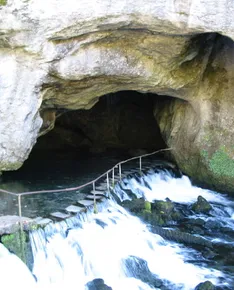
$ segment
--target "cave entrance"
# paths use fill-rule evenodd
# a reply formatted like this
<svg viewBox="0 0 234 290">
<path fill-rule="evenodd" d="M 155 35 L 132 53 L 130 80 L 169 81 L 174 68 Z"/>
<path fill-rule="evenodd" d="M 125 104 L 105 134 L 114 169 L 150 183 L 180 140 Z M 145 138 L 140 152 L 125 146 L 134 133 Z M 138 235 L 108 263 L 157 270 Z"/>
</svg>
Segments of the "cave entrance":
<svg viewBox="0 0 234 290">
<path fill-rule="evenodd" d="M 136 154 L 139 149 L 149 152 L 166 147 L 161 135 L 158 125 L 153 115 L 155 101 L 159 96 L 155 94 L 144 94 L 133 91 L 123 91 L 102 96 L 93 108 L 89 110 L 62 110 L 57 112 L 56 123 L 54 129 L 39 138 L 33 151 L 47 150 L 48 151 L 66 151 L 70 150 L 85 153 L 83 152 L 94 154 L 105 153 L 111 150 L 120 151 L 131 155 Z"/>
<path fill-rule="evenodd" d="M 153 113 L 156 100 L 159 104 L 161 99 L 165 100 L 165 96 L 161 97 L 155 94 L 141 93 L 134 91 L 122 91 L 102 96 L 98 101 L 90 110 L 57 110 L 55 126 L 52 130 L 38 138 L 37 142 L 25 163 L 18 171 L 12 172 L 4 173 L 4 180 L 19 180 L 22 188 L 22 182 L 27 184 L 25 191 L 32 188 L 31 183 L 35 188 L 40 188 L 45 183 L 43 188 L 53 188 L 60 180 L 63 185 L 77 184 L 77 180 L 74 176 L 83 176 L 78 183 L 84 183 L 88 180 L 85 176 L 96 177 L 120 161 L 130 157 L 152 152 L 156 150 L 166 148 L 166 146 L 161 135 L 159 127 Z M 71 176 L 75 179 L 71 183 Z"/>
</svg>

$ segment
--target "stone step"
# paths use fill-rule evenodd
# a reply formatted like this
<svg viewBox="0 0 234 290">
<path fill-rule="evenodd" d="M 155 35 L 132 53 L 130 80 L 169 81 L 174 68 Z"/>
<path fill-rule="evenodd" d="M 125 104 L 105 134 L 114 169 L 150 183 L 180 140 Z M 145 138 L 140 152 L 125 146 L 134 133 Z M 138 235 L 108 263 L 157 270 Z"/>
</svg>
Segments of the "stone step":
<svg viewBox="0 0 234 290">
<path fill-rule="evenodd" d="M 103 191 L 103 190 L 106 191 L 108 190 L 106 181 L 105 183 L 103 183 L 96 187 L 95 189 Z M 105 185 L 105 189 L 101 189 L 104 187 Z M 110 185 L 111 187 L 111 183 L 110 181 Z M 99 188 L 100 187 L 102 188 Z"/>
<path fill-rule="evenodd" d="M 37 225 L 41 226 L 45 226 L 50 223 L 53 222 L 52 220 L 48 218 L 38 217 L 35 219 L 33 220 L 35 221 Z"/>
<path fill-rule="evenodd" d="M 82 206 L 85 207 L 91 206 L 94 205 L 94 201 L 92 200 L 79 200 L 78 199 L 77 204 Z"/>
<path fill-rule="evenodd" d="M 57 219 L 61 219 L 62 220 L 70 217 L 70 214 L 65 213 L 61 212 L 52 212 L 54 213 L 50 213 L 50 216 Z"/>
<path fill-rule="evenodd" d="M 37 217 L 32 220 L 36 223 L 40 222 L 43 218 L 44 217 Z"/>
<path fill-rule="evenodd" d="M 114 181 L 115 183 L 121 180 L 119 179 L 121 178 L 116 177 L 115 176 Z M 112 177 L 108 179 L 110 180 L 109 181 L 110 185 L 112 185 L 113 181 Z M 105 179 L 105 182 L 107 182 L 107 179 Z"/>
<path fill-rule="evenodd" d="M 107 183 L 106 182 L 102 182 L 97 186 L 106 186 L 107 188 Z"/>
<path fill-rule="evenodd" d="M 97 195 L 104 195 L 104 191 L 102 191 L 94 190 L 96 191 L 92 190 L 91 193 Z"/>
<path fill-rule="evenodd" d="M 132 174 L 136 172 L 136 170 L 130 170 L 132 171 L 129 170 L 127 171 L 123 171 L 123 175 L 125 175 Z"/>
<path fill-rule="evenodd" d="M 100 185 L 96 187 L 97 190 L 101 190 L 105 191 L 107 188 L 107 184 L 103 185 Z"/>
<path fill-rule="evenodd" d="M 95 197 L 95 200 L 100 201 L 104 198 L 106 197 L 103 195 L 97 195 L 89 194 L 91 195 L 87 195 L 86 198 L 88 200 L 94 200 Z"/>
<path fill-rule="evenodd" d="M 81 212 L 85 210 L 84 207 L 80 207 L 75 205 L 71 205 L 69 206 L 64 210 L 69 213 L 74 214 Z"/>
</svg>

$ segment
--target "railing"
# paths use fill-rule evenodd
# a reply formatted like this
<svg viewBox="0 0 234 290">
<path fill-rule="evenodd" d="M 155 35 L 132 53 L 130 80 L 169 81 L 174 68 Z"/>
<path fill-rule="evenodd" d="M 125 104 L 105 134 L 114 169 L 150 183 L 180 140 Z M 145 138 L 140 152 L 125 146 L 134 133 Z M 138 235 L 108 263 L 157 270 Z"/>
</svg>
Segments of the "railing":
<svg viewBox="0 0 234 290">
<path fill-rule="evenodd" d="M 76 187 L 72 187 L 60 189 L 34 191 L 32 191 L 17 193 L 5 190 L 1 188 L 0 187 L 0 192 L 12 195 L 17 197 L 18 199 L 18 214 L 20 218 L 20 225 L 21 231 L 23 231 L 22 214 L 21 201 L 21 197 L 24 196 L 38 194 L 49 193 L 68 192 L 82 189 L 86 187 L 87 186 L 91 185 L 93 186 L 94 196 L 94 206 L 96 201 L 95 196 L 95 183 L 105 176 L 106 176 L 107 188 L 109 192 L 111 187 L 110 184 L 109 173 L 112 173 L 111 180 L 112 178 L 112 187 L 114 186 L 115 180 L 115 169 L 118 168 L 119 176 L 120 181 L 122 177 L 122 169 L 121 165 L 130 161 L 137 159 L 139 159 L 139 167 L 140 173 L 142 170 L 142 158 L 149 156 L 154 155 L 161 152 L 168 151 L 172 150 L 172 148 L 165 148 L 167 149 L 162 149 L 146 154 L 139 156 L 133 157 L 123 161 L 121 161 L 113 166 L 113 167 L 95 179 L 84 184 Z"/>
</svg>

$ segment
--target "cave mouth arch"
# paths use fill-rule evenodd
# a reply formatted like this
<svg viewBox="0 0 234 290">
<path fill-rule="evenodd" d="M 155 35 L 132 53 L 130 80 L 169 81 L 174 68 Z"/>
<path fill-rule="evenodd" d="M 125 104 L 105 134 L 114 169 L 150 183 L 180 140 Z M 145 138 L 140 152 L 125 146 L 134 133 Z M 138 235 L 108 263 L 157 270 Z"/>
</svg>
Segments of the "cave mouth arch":
<svg viewBox="0 0 234 290">
<path fill-rule="evenodd" d="M 156 99 L 160 99 L 159 95 L 147 93 L 140 93 L 136 91 L 119 91 L 119 92 L 108 94 L 100 97 L 98 102 L 89 110 L 82 109 L 78 110 L 58 110 L 54 128 L 48 133 L 39 138 L 33 150 L 64 150 L 69 149 L 92 153 L 102 153 L 112 149 L 122 151 L 128 152 L 132 150 L 143 149 L 149 152 L 155 150 L 165 148 L 166 146 L 160 133 L 159 127 L 154 117 L 153 113 Z"/>
<path fill-rule="evenodd" d="M 22 192 L 22 182 L 25 187 L 24 191 L 34 188 L 41 188 L 41 183 L 44 184 L 46 189 L 51 189 L 55 187 L 56 183 L 60 182 L 64 185 L 77 184 L 72 178 L 83 174 L 89 175 L 89 170 L 91 178 L 93 168 L 97 167 L 93 176 L 96 177 L 110 168 L 119 161 L 126 159 L 132 156 L 136 156 L 167 148 L 160 131 L 159 126 L 154 115 L 155 106 L 167 106 L 172 102 L 179 99 L 172 97 L 159 95 L 151 93 L 143 93 L 135 91 L 119 91 L 119 92 L 108 94 L 101 97 L 94 107 L 88 110 L 68 110 L 60 109 L 56 111 L 57 117 L 54 128 L 46 134 L 39 137 L 29 157 L 19 170 L 4 173 L 3 178 L 3 183 L 13 180 L 19 181 Z M 81 185 L 88 180 L 82 179 Z M 162 153 L 159 157 L 166 157 Z M 167 154 L 166 158 L 171 159 Z"/>
</svg>

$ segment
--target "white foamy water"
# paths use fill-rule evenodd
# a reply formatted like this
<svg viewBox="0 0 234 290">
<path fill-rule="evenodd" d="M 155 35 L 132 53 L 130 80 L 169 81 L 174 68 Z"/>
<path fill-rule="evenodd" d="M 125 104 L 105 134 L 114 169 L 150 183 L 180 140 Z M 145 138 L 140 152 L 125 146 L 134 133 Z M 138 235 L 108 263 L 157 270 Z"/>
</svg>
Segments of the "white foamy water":
<svg viewBox="0 0 234 290">
<path fill-rule="evenodd" d="M 28 289 L 23 282 L 29 283 L 31 289 L 57 290 L 62 289 L 73 289 L 83 290 L 87 289 L 86 284 L 96 278 L 104 279 L 105 283 L 114 290 L 140 290 L 157 289 L 154 283 L 157 278 L 169 289 L 178 290 L 193 290 L 197 284 L 208 280 L 218 285 L 221 278 L 228 281 L 227 277 L 221 272 L 204 266 L 202 255 L 198 252 L 179 244 L 167 241 L 158 235 L 151 232 L 146 225 L 138 218 L 130 214 L 112 199 L 99 206 L 99 213 L 94 215 L 91 211 L 57 224 L 50 224 L 44 230 L 40 229 L 31 233 L 30 237 L 34 258 L 33 273 L 37 279 L 36 284 L 31 274 L 25 270 L 26 265 L 15 263 L 16 271 L 22 273 L 23 280 L 15 280 L 18 288 Z M 232 227 L 233 215 L 232 202 L 220 194 L 193 186 L 187 177 L 174 178 L 167 172 L 155 173 L 151 172 L 145 176 L 135 179 L 124 180 L 124 188 L 130 189 L 139 197 L 144 197 L 149 201 L 170 199 L 176 202 L 190 204 L 195 201 L 200 194 L 211 202 L 225 204 L 226 208 L 216 207 L 213 212 L 227 226 L 226 219 Z M 117 186 L 116 193 L 121 200 L 131 199 L 127 192 Z M 10 270 L 2 267 L 0 270 L 7 275 Z M 6 259 L 11 259 L 16 256 L 8 253 Z M 208 221 L 213 218 L 200 215 L 203 219 Z M 152 188 L 145 187 L 145 182 Z M 198 266 L 196 260 L 200 261 Z M 216 241 L 223 241 L 217 238 Z"/>
<path fill-rule="evenodd" d="M 11 290 L 20 289 L 31 290 L 36 288 L 37 286 L 35 281 L 31 273 L 25 264 L 15 255 L 11 253 L 0 243 L 0 277 L 1 289 L 6 289 Z"/>
<path fill-rule="evenodd" d="M 138 198 L 142 197 L 151 202 L 158 200 L 165 200 L 168 198 L 172 201 L 177 203 L 189 205 L 197 201 L 199 195 L 205 198 L 212 205 L 213 209 L 210 216 L 199 214 L 190 215 L 190 218 L 198 218 L 202 219 L 206 222 L 216 224 L 216 227 L 223 228 L 228 228 L 234 231 L 234 202 L 229 199 L 224 195 L 216 192 L 198 187 L 193 185 L 188 177 L 183 175 L 182 177 L 178 178 L 173 177 L 169 171 L 162 171 L 155 173 L 152 169 L 146 174 L 137 178 L 131 177 L 133 178 L 124 179 L 121 185 L 122 189 L 130 189 Z M 118 195 L 121 201 L 131 199 L 126 193 L 121 194 L 121 188 L 119 188 L 119 193 Z M 224 239 L 220 239 L 225 243 L 229 243 L 230 241 Z M 206 236 L 206 238 L 213 241 L 217 240 Z M 151 188 L 146 187 L 146 182 Z"/>
<path fill-rule="evenodd" d="M 126 189 L 131 189 L 138 197 L 142 196 L 142 192 L 144 193 L 144 197 L 149 201 L 160 200 L 164 200 L 168 198 L 172 201 L 184 204 L 187 203 L 192 203 L 196 201 L 199 195 L 203 196 L 206 200 L 214 202 L 221 203 L 227 205 L 233 203 L 222 195 L 218 193 L 209 190 L 203 189 L 199 187 L 193 186 L 190 180 L 187 176 L 183 176 L 180 178 L 175 178 L 167 171 L 163 171 L 156 173 L 152 170 L 146 175 L 139 178 L 140 182 L 134 178 L 130 178 L 125 186 Z M 144 182 L 145 181 L 150 185 L 151 189 L 145 187 Z"/>
<path fill-rule="evenodd" d="M 110 201 L 108 209 L 97 214 L 89 213 L 88 216 L 84 216 L 80 227 L 73 228 L 69 229 L 64 222 L 59 229 L 54 230 L 50 225 L 46 228 L 46 233 L 41 230 L 31 234 L 34 256 L 34 267 L 33 272 L 38 280 L 38 286 L 45 289 L 62 289 L 76 285 L 76 289 L 85 289 L 85 284 L 90 281 L 96 278 L 102 278 L 113 290 L 126 289 L 136 290 L 145 289 L 155 289 L 155 288 L 141 281 L 139 277 L 134 277 L 134 271 L 126 267 L 125 261 L 132 257 L 136 257 L 147 262 L 149 271 L 157 277 L 174 285 L 172 289 L 193 289 L 199 283 L 206 280 L 218 283 L 218 278 L 224 275 L 219 271 L 202 267 L 196 266 L 185 261 L 193 258 L 194 251 L 189 251 L 175 243 L 168 242 L 159 236 L 150 232 L 147 228 L 145 224 L 112 201 Z"/>
</svg>

